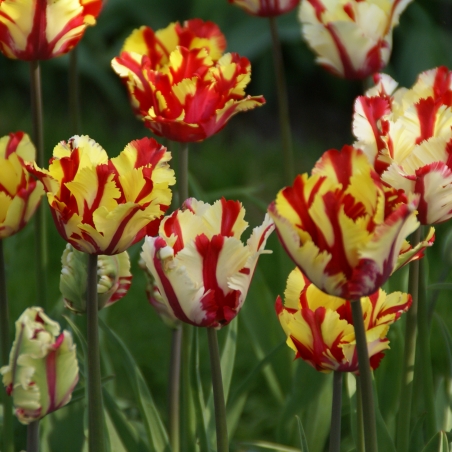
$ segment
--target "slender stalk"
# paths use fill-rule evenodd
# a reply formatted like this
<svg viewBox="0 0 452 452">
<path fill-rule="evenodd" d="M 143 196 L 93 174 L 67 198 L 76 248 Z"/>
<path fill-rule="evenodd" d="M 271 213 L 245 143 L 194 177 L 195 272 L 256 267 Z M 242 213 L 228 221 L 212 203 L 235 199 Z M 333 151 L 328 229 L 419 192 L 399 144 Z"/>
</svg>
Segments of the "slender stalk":
<svg viewBox="0 0 452 452">
<path fill-rule="evenodd" d="M 103 425 L 103 410 L 100 363 L 98 323 L 97 277 L 97 255 L 88 255 L 88 271 L 87 294 L 87 326 L 88 360 L 87 378 L 88 390 L 88 423 L 89 433 L 88 438 L 89 448 L 89 452 L 105 452 Z"/>
<path fill-rule="evenodd" d="M 180 385 L 181 363 L 182 328 L 180 326 L 176 329 L 173 329 L 172 334 L 171 354 L 170 371 L 169 400 L 169 433 L 172 450 L 172 452 L 179 452 L 180 448 L 180 424 L 179 419 L 180 403 Z"/>
<path fill-rule="evenodd" d="M 180 143 L 179 158 L 179 171 L 177 175 L 177 179 L 179 198 L 179 204 L 181 204 L 189 197 L 188 176 L 188 149 L 188 143 Z"/>
<path fill-rule="evenodd" d="M 1 356 L 0 367 L 8 364 L 9 360 L 10 347 L 9 314 L 6 286 L 6 276 L 4 255 L 3 248 L 3 240 L 0 238 L 0 328 Z M 5 389 L 1 389 L 3 405 L 3 440 L 1 445 L 4 452 L 14 452 L 13 425 L 12 400 L 6 393 Z"/>
<path fill-rule="evenodd" d="M 376 422 L 374 400 L 372 385 L 372 375 L 369 360 L 368 350 L 361 303 L 359 299 L 351 302 L 354 330 L 355 328 L 356 345 L 358 357 L 359 370 L 361 382 L 361 395 L 366 452 L 378 452 L 376 429 Z"/>
<path fill-rule="evenodd" d="M 35 214 L 35 239 L 36 259 L 37 295 L 37 304 L 45 309 L 47 306 L 47 272 L 48 260 L 47 245 L 46 222 L 46 203 L 41 202 Z M 37 153 L 36 161 L 39 167 L 43 168 L 45 164 L 44 148 L 42 95 L 40 69 L 39 61 L 31 61 L 30 66 L 31 98 L 31 102 L 33 122 L 33 141 L 36 147 Z"/>
<path fill-rule="evenodd" d="M 335 371 L 333 377 L 333 398 L 332 403 L 331 426 L 330 433 L 329 452 L 340 452 L 341 436 L 341 426 L 342 392 L 342 387 L 343 373 L 341 372 Z"/>
<path fill-rule="evenodd" d="M 284 68 L 280 42 L 278 32 L 277 25 L 275 17 L 270 17 L 269 19 L 272 41 L 273 57 L 276 79 L 277 94 L 278 102 L 280 127 L 284 162 L 284 167 L 286 183 L 291 183 L 294 177 L 294 163 L 292 139 L 287 91 L 284 72 Z"/>
<path fill-rule="evenodd" d="M 69 111 L 71 130 L 71 134 L 76 134 L 80 133 L 80 113 L 79 90 L 79 83 L 77 57 L 77 46 L 69 54 L 70 61 L 69 62 Z"/>
<path fill-rule="evenodd" d="M 356 376 L 356 392 L 357 414 L 357 443 L 356 447 L 358 452 L 365 452 L 364 432 L 363 419 L 362 393 L 361 386 L 361 380 L 359 376 Z"/>
<path fill-rule="evenodd" d="M 229 452 L 228 438 L 226 416 L 226 411 L 220 362 L 220 358 L 217 334 L 216 330 L 213 328 L 207 328 L 207 333 L 208 339 L 210 360 L 215 412 L 215 418 L 217 438 L 217 452 Z"/>
<path fill-rule="evenodd" d="M 27 426 L 27 452 L 39 452 L 39 420 L 31 423 Z"/>
<path fill-rule="evenodd" d="M 432 438 L 438 431 L 437 425 L 435 403 L 435 395 L 433 382 L 432 367 L 430 344 L 430 329 L 428 315 L 428 302 L 426 294 L 426 263 L 424 258 L 419 261 L 419 282 L 417 328 L 418 326 L 419 359 L 422 364 L 421 368 L 422 376 L 423 392 L 422 390 L 425 405 L 426 415 L 426 438 Z"/>
<path fill-rule="evenodd" d="M 417 323 L 418 307 L 418 303 L 419 259 L 410 263 L 409 275 L 408 290 L 412 298 L 412 304 L 406 315 L 405 338 L 405 347 L 404 351 L 402 376 L 399 409 L 397 423 L 397 428 L 396 443 L 398 452 L 408 452 L 410 435 L 410 426 L 412 405 L 413 381 L 416 356 Z M 414 247 L 420 242 L 421 234 L 420 227 L 413 233 L 412 246 Z"/>
</svg>

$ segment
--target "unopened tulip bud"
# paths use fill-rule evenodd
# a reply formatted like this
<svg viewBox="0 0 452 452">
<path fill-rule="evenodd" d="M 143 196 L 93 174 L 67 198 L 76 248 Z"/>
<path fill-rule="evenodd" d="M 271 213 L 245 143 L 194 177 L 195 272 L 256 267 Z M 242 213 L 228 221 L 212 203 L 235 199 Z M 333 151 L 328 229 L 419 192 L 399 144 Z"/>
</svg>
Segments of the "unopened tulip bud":
<svg viewBox="0 0 452 452">
<path fill-rule="evenodd" d="M 98 277 L 97 285 L 98 299 L 98 306 L 99 310 L 114 303 L 123 297 L 127 292 L 131 284 L 132 276 L 130 272 L 130 261 L 127 251 L 119 254 L 111 256 L 103 255 L 98 256 L 98 269 L 97 273 Z M 62 269 L 60 277 L 60 290 L 64 299 L 65 306 L 72 311 L 78 313 L 86 313 L 86 299 L 88 255 L 75 249 L 68 243 L 62 255 Z"/>
<path fill-rule="evenodd" d="M 72 393 L 78 381 L 78 365 L 76 357 L 76 348 L 73 342 L 71 334 L 67 331 L 60 332 L 60 325 L 46 316 L 42 308 L 34 307 L 25 310 L 16 323 L 16 335 L 10 355 L 9 365 L 1 368 L 0 372 L 3 376 L 3 381 L 8 394 L 12 396 L 16 415 L 22 424 L 29 424 L 62 407 L 70 401 Z"/>
</svg>

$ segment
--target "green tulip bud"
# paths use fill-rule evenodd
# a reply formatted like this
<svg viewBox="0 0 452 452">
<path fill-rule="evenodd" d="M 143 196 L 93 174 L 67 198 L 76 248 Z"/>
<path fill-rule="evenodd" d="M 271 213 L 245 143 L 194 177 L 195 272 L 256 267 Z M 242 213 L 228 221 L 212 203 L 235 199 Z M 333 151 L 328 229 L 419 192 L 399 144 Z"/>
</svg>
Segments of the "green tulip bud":
<svg viewBox="0 0 452 452">
<path fill-rule="evenodd" d="M 16 335 L 10 355 L 9 365 L 2 367 L 0 370 L 7 393 L 12 396 L 16 415 L 21 423 L 27 425 L 64 406 L 70 401 L 72 393 L 78 381 L 79 375 L 78 363 L 76 357 L 76 347 L 73 343 L 71 334 L 67 331 L 60 332 L 60 325 L 45 315 L 43 309 L 38 307 L 33 307 L 25 310 L 16 323 Z"/>
</svg>

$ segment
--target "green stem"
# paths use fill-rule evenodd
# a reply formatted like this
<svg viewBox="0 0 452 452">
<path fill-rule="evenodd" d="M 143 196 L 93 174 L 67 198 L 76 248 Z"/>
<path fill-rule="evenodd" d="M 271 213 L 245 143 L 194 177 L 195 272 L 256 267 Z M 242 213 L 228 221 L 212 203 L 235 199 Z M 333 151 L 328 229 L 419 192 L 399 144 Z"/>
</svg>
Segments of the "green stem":
<svg viewBox="0 0 452 452">
<path fill-rule="evenodd" d="M 333 375 L 333 396 L 332 405 L 331 424 L 330 433 L 329 452 L 340 452 L 341 436 L 341 423 L 342 401 L 342 385 L 343 373 L 341 372 L 335 371 Z"/>
<path fill-rule="evenodd" d="M 39 452 L 39 420 L 32 422 L 27 426 L 27 452 Z"/>
<path fill-rule="evenodd" d="M 369 359 L 367 341 L 364 324 L 361 302 L 359 299 L 351 302 L 353 321 L 355 331 L 356 345 L 358 357 L 359 371 L 361 382 L 361 395 L 363 414 L 363 419 L 365 440 L 366 452 L 378 452 L 376 428 L 376 421 L 372 381 L 372 376 Z"/>
<path fill-rule="evenodd" d="M 294 176 L 294 163 L 292 139 L 288 101 L 287 91 L 284 72 L 284 64 L 282 56 L 281 48 L 276 21 L 275 17 L 269 17 L 272 41 L 273 59 L 276 77 L 276 81 L 280 126 L 286 183 L 292 183 Z"/>
<path fill-rule="evenodd" d="M 356 376 L 356 393 L 357 415 L 357 446 L 356 448 L 358 452 L 365 452 L 364 428 L 363 423 L 363 412 L 362 397 L 361 380 L 359 376 Z"/>
<path fill-rule="evenodd" d="M 35 214 L 35 236 L 37 291 L 37 304 L 45 309 L 47 308 L 47 268 L 48 264 L 46 224 L 46 203 L 41 202 Z M 43 168 L 45 165 L 43 128 L 43 119 L 42 96 L 40 69 L 39 61 L 31 61 L 30 66 L 31 98 L 31 102 L 33 122 L 33 141 L 36 147 L 37 153 L 36 161 L 39 167 Z"/>
<path fill-rule="evenodd" d="M 180 206 L 189 196 L 188 177 L 188 166 L 189 150 L 188 143 L 180 143 L 179 158 L 179 172 L 177 176 L 177 180 L 179 197 L 179 202 Z"/>
<path fill-rule="evenodd" d="M 421 369 L 422 374 L 423 392 L 426 414 L 426 432 L 427 438 L 432 438 L 438 431 L 437 425 L 435 403 L 435 397 L 433 381 L 431 352 L 430 347 L 430 329 L 428 315 L 428 303 L 426 291 L 426 256 L 419 263 L 419 282 L 418 305 L 418 319 L 417 317 L 419 352 L 419 358 L 422 365 Z"/>
<path fill-rule="evenodd" d="M 225 402 L 221 370 L 219 349 L 216 330 L 213 328 L 207 328 L 207 333 L 208 339 L 213 391 L 215 412 L 215 418 L 217 438 L 217 452 L 229 452 Z"/>
<path fill-rule="evenodd" d="M 3 240 L 0 238 L 0 328 L 1 356 L 0 367 L 9 363 L 10 343 L 9 318 L 9 313 L 6 286 L 6 276 L 4 255 L 3 248 Z M 2 449 L 6 452 L 14 452 L 13 425 L 13 420 L 12 401 L 4 389 L 1 389 L 3 405 L 3 434 Z"/>
<path fill-rule="evenodd" d="M 77 57 L 77 46 L 69 54 L 70 61 L 69 62 L 69 111 L 71 130 L 71 134 L 74 135 L 80 133 L 80 113 L 79 90 L 79 83 Z"/>
<path fill-rule="evenodd" d="M 179 413 L 180 409 L 179 405 L 180 397 L 180 385 L 181 363 L 182 328 L 180 326 L 176 329 L 173 329 L 172 334 L 171 354 L 170 373 L 169 398 L 169 433 L 172 450 L 172 452 L 179 452 L 180 448 L 180 430 Z"/>
<path fill-rule="evenodd" d="M 412 406 L 413 380 L 416 357 L 416 350 L 417 328 L 419 276 L 419 261 L 418 259 L 410 263 L 409 274 L 408 291 L 412 298 L 412 304 L 406 315 L 405 338 L 405 346 L 402 367 L 402 376 L 400 398 L 397 425 L 396 443 L 398 452 L 408 452 L 410 435 L 410 427 Z M 414 247 L 420 242 L 421 236 L 421 231 L 419 227 L 414 233 L 412 239 L 412 246 Z"/>
<path fill-rule="evenodd" d="M 87 333 L 88 355 L 87 383 L 88 385 L 88 404 L 89 452 L 104 452 L 105 448 L 104 442 L 103 421 L 103 410 L 100 363 L 98 320 L 97 280 L 97 255 L 88 255 L 87 307 Z"/>
<path fill-rule="evenodd" d="M 196 440 L 196 434 L 195 411 L 194 402 L 192 398 L 190 372 L 190 365 L 193 329 L 192 325 L 184 323 L 182 326 L 182 353 L 181 357 L 182 401 L 182 417 L 183 421 L 181 425 L 182 449 L 184 452 L 193 451 L 196 449 L 194 443 Z"/>
</svg>

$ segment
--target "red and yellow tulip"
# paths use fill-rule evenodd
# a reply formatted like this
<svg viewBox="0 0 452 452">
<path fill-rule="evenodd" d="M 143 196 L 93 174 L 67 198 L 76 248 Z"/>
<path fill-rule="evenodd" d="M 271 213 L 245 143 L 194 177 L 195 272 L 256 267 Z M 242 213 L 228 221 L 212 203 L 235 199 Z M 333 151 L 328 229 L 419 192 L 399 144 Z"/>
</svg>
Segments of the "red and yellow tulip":
<svg viewBox="0 0 452 452">
<path fill-rule="evenodd" d="M 265 253 L 266 240 L 275 227 L 268 215 L 261 226 L 255 228 L 245 246 L 239 239 L 248 224 L 244 219 L 245 211 L 240 202 L 221 199 L 212 205 L 190 198 L 184 204 L 183 208 L 164 218 L 161 223 L 158 237 L 146 237 L 141 256 L 153 277 L 162 299 L 179 320 L 196 326 L 220 328 L 226 325 L 237 315 L 243 304 L 260 254 Z"/>
<path fill-rule="evenodd" d="M 39 168 L 35 164 L 28 169 L 43 182 L 56 226 L 61 236 L 78 250 L 91 254 L 99 254 L 111 255 L 120 253 L 139 240 L 147 233 L 152 234 L 156 229 L 156 224 L 171 202 L 171 191 L 169 187 L 175 183 L 174 172 L 167 165 L 172 156 L 165 148 L 152 139 L 146 138 L 130 142 L 118 157 L 109 160 L 106 151 L 93 140 L 86 136 L 74 136 L 67 142 L 60 142 L 55 148 L 48 170 Z"/>
<path fill-rule="evenodd" d="M 344 146 L 343 151 L 331 150 L 326 152 L 315 166 L 310 177 L 306 174 L 297 176 L 293 185 L 282 189 L 269 207 L 269 213 L 274 220 L 279 237 L 289 255 L 297 265 L 318 288 L 329 294 L 352 300 L 374 293 L 384 284 L 394 270 L 419 253 L 420 246 L 408 253 L 403 240 L 419 226 L 416 216 L 417 199 L 408 199 L 400 192 L 383 184 L 362 152 L 350 146 Z"/>
<path fill-rule="evenodd" d="M 287 281 L 284 306 L 280 297 L 277 298 L 275 306 L 280 323 L 287 337 L 287 345 L 294 350 L 297 358 L 302 358 L 318 371 L 325 372 L 335 371 L 346 372 L 358 372 L 358 361 L 355 335 L 350 302 L 344 299 L 325 294 L 307 279 L 298 268 L 291 272 Z M 396 321 L 411 305 L 411 295 L 399 292 L 395 292 L 388 295 L 381 289 L 369 296 L 361 298 L 361 303 L 363 311 L 363 318 L 371 369 L 376 369 L 389 346 L 387 335 L 390 325 Z"/>
<path fill-rule="evenodd" d="M 45 60 L 63 55 L 71 50 L 81 39 L 87 26 L 94 25 L 102 7 L 102 0 L 1 0 L 0 5 L 0 50 L 9 58 L 29 61 L 38 60 Z"/>
<path fill-rule="evenodd" d="M 300 0 L 228 0 L 229 2 L 238 6 L 248 13 L 252 15 L 263 17 L 273 17 L 281 15 L 289 12 L 295 8 L 300 2 Z"/>
<path fill-rule="evenodd" d="M 17 417 L 22 424 L 29 424 L 64 406 L 70 401 L 72 393 L 78 381 L 78 364 L 76 356 L 76 347 L 73 343 L 71 334 L 67 331 L 60 332 L 60 325 L 46 316 L 42 308 L 34 307 L 25 310 L 16 323 L 16 336 L 10 355 L 9 365 L 0 369 L 7 393 L 13 397 L 13 403 Z"/>
<path fill-rule="evenodd" d="M 28 135 L 21 132 L 17 132 L 0 138 L 0 239 L 6 238 L 20 231 L 27 223 L 38 207 L 41 197 L 44 193 L 42 184 L 31 178 L 26 168 L 25 162 L 32 162 L 35 158 L 36 151 Z"/>
<path fill-rule="evenodd" d="M 302 23 L 304 38 L 312 49 L 317 55 L 317 62 L 334 74 L 349 79 L 362 79 L 381 70 L 388 62 L 391 53 L 393 28 L 398 24 L 400 15 L 406 7 L 413 0 L 302 0 L 299 18 Z"/>
<path fill-rule="evenodd" d="M 234 53 L 221 54 L 224 48 L 224 37 L 219 35 L 219 30 L 212 25 L 196 28 L 212 31 L 204 33 L 207 37 L 193 37 L 193 32 L 189 33 L 190 39 L 183 40 L 174 31 L 172 26 L 162 32 L 162 42 L 155 39 L 145 46 L 144 33 L 139 30 L 126 43 L 125 48 L 136 51 L 124 51 L 112 61 L 112 66 L 116 73 L 126 82 L 130 99 L 135 112 L 155 134 L 175 141 L 184 142 L 200 141 L 220 131 L 231 117 L 238 113 L 263 105 L 265 101 L 262 96 L 245 96 L 245 89 L 251 78 L 251 66 L 249 60 Z M 172 42 L 163 39 L 167 35 L 176 35 Z"/>
<path fill-rule="evenodd" d="M 452 74 L 445 66 L 421 73 L 412 89 L 396 88 L 398 84 L 387 75 L 376 76 L 377 85 L 356 100 L 353 131 L 358 140 L 356 146 L 362 149 L 374 165 L 384 182 L 407 193 L 416 193 L 420 198 L 418 209 L 418 218 L 422 225 L 444 222 L 452 217 Z"/>
</svg>

